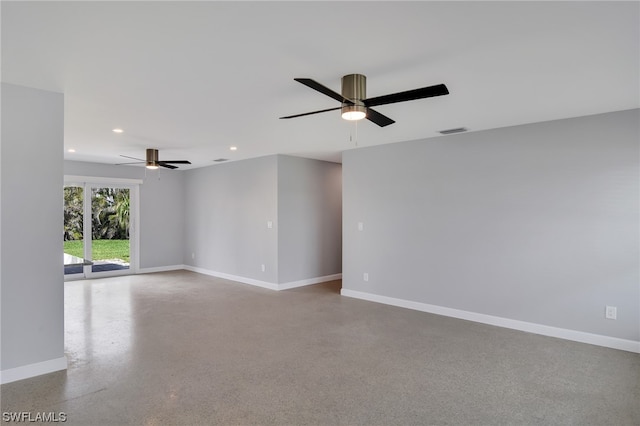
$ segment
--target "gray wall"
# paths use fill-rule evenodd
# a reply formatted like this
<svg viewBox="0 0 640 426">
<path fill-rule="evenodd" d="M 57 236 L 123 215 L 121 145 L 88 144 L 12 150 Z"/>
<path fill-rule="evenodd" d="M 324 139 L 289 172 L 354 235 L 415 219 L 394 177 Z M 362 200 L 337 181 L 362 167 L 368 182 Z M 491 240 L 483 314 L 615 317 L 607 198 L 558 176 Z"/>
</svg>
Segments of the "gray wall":
<svg viewBox="0 0 640 426">
<path fill-rule="evenodd" d="M 284 283 L 342 273 L 342 242 L 342 185 L 341 164 L 280 155 L 278 159 L 278 222 L 279 226 L 278 243 L 278 283 Z"/>
<path fill-rule="evenodd" d="M 186 237 L 184 251 L 184 262 L 188 265 L 216 272 L 273 283 L 277 283 L 278 272 L 277 241 L 278 232 L 277 213 L 277 156 L 268 156 L 259 158 L 216 165 L 187 171 L 185 178 L 185 215 Z M 267 221 L 272 222 L 272 228 L 267 227 Z M 264 263 L 265 271 L 260 270 Z"/>
<path fill-rule="evenodd" d="M 61 225 L 63 220 L 62 210 L 63 166 L 63 95 L 2 83 L 1 154 L 1 263 L 1 369 L 5 370 L 57 359 L 64 357 L 64 302 Z"/>
<path fill-rule="evenodd" d="M 495 316 L 636 341 L 640 340 L 639 237 L 639 110 L 621 112 L 484 131 L 348 151 L 343 154 L 344 254 L 343 288 L 368 293 Z M 618 306 L 618 318 L 615 322 L 604 318 L 605 305 Z M 369 272 L 369 282 L 363 280 L 363 272 Z M 358 231 L 357 222 L 363 222 L 363 231 Z"/>
<path fill-rule="evenodd" d="M 145 167 L 121 166 L 95 163 L 71 161 L 64 161 L 64 174 L 85 176 L 117 178 L 142 179 L 143 183 L 140 187 L 140 268 L 160 268 L 183 264 L 184 230 L 184 171 L 174 170 L 145 171 Z"/>
<path fill-rule="evenodd" d="M 186 236 L 184 257 L 185 264 L 210 271 L 274 284 L 295 282 L 341 273 L 341 165 L 332 163 L 279 155 L 222 164 L 187 171 L 185 183 L 186 200 L 185 205 Z M 267 222 L 272 222 L 272 229 L 267 226 Z"/>
</svg>

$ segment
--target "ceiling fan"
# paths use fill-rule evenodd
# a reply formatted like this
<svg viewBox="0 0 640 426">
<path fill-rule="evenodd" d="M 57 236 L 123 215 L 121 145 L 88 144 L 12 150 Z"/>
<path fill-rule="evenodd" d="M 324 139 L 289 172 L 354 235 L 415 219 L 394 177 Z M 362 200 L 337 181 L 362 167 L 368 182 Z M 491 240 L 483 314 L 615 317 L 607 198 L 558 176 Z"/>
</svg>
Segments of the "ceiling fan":
<svg viewBox="0 0 640 426">
<path fill-rule="evenodd" d="M 170 169 L 177 169 L 178 167 L 171 164 L 191 164 L 191 162 L 187 160 L 172 160 L 160 161 L 158 155 L 158 149 L 146 149 L 146 161 L 138 158 L 121 155 L 121 157 L 137 160 L 139 160 L 138 162 L 128 163 L 119 163 L 122 164 L 139 164 L 144 163 L 147 169 L 158 169 L 158 167 L 162 167 Z"/>
<path fill-rule="evenodd" d="M 311 115 L 341 109 L 343 118 L 347 120 L 359 120 L 365 118 L 381 127 L 393 124 L 394 120 L 372 109 L 371 107 L 432 97 L 441 96 L 449 94 L 447 87 L 443 84 L 436 85 L 385 95 L 366 99 L 366 76 L 359 74 L 350 74 L 342 77 L 341 83 L 342 89 L 340 94 L 309 78 L 295 78 L 294 80 L 303 84 L 340 102 L 342 106 L 322 110 L 287 116 L 279 118 L 287 119 Z"/>
</svg>

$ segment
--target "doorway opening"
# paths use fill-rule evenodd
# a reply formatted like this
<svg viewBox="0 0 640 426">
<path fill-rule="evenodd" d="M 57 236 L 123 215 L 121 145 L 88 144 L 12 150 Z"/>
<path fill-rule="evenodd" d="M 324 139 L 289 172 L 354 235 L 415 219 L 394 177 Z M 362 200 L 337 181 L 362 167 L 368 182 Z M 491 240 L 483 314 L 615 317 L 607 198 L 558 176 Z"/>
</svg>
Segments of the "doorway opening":
<svg viewBox="0 0 640 426">
<path fill-rule="evenodd" d="M 65 279 L 79 279 L 99 276 L 128 274 L 137 270 L 137 235 L 135 223 L 138 192 L 138 186 L 119 183 L 70 182 L 66 180 L 64 188 L 64 269 Z"/>
</svg>

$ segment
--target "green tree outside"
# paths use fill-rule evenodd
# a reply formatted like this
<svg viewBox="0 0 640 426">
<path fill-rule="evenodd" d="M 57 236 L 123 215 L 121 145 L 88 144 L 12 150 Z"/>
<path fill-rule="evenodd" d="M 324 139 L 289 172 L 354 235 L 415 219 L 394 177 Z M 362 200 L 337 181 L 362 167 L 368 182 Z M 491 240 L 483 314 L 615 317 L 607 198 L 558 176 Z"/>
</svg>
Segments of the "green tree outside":
<svg viewBox="0 0 640 426">
<path fill-rule="evenodd" d="M 122 188 L 106 188 L 93 188 L 91 202 L 92 206 L 91 226 L 92 249 L 94 259 L 120 259 L 129 262 L 130 189 Z M 64 227 L 63 236 L 65 253 L 84 258 L 83 247 L 83 228 L 84 224 L 83 205 L 84 194 L 83 187 L 69 186 L 64 188 Z"/>
</svg>

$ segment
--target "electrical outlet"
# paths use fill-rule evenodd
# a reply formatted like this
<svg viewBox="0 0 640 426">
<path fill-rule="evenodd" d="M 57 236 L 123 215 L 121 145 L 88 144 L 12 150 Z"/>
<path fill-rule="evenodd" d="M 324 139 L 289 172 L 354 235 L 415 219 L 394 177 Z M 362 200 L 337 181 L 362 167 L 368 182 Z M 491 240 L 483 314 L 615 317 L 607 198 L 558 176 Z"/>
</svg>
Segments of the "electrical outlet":
<svg viewBox="0 0 640 426">
<path fill-rule="evenodd" d="M 195 254 L 193 251 L 191 255 L 192 259 L 195 259 Z"/>
<path fill-rule="evenodd" d="M 272 229 L 273 227 L 273 222 L 271 221 L 267 221 L 267 227 L 268 229 Z"/>
<path fill-rule="evenodd" d="M 363 223 L 364 222 L 358 222 L 358 229 L 359 231 L 363 231 L 364 226 Z"/>
<path fill-rule="evenodd" d="M 369 274 L 365 272 L 364 274 L 363 272 L 363 280 L 366 282 L 370 281 L 369 280 Z"/>
<path fill-rule="evenodd" d="M 262 272 L 265 272 L 266 271 L 266 267 L 265 264 L 262 264 L 261 267 Z"/>
<path fill-rule="evenodd" d="M 606 306 L 605 315 L 606 318 L 609 319 L 616 320 L 617 318 L 617 307 L 611 306 Z"/>
</svg>

